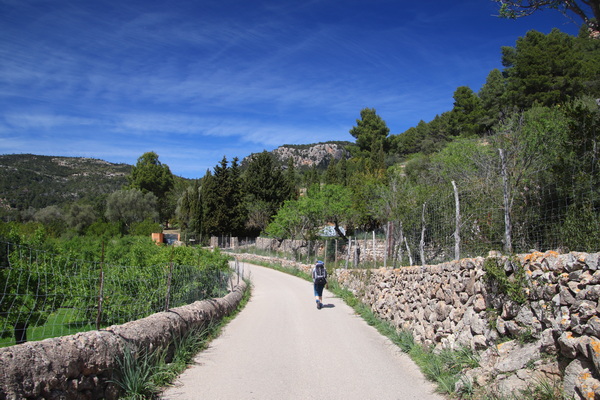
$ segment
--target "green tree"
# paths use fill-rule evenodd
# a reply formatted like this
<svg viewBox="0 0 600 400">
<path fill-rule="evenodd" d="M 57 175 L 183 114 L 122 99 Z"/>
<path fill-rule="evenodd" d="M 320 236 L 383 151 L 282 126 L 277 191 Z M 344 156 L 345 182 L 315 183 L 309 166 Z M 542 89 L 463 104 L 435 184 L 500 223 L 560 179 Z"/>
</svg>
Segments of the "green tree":
<svg viewBox="0 0 600 400">
<path fill-rule="evenodd" d="M 316 164 L 312 164 L 314 165 L 308 169 L 304 174 L 303 179 L 305 188 L 309 189 L 310 188 L 314 186 L 319 186 L 321 183 L 321 176 L 318 169 L 317 168 Z"/>
<path fill-rule="evenodd" d="M 537 232 L 544 229 L 541 225 L 542 219 L 541 214 L 535 215 L 534 212 L 543 212 L 545 208 L 544 202 L 553 200 L 544 198 L 543 194 L 534 189 L 545 186 L 540 180 L 551 175 L 553 164 L 561 157 L 560 150 L 565 142 L 568 131 L 568 124 L 563 112 L 560 107 L 545 107 L 537 106 L 521 113 L 516 113 L 499 125 L 499 130 L 494 143 L 499 152 L 499 163 L 503 187 L 503 207 L 505 215 L 505 249 L 511 253 L 515 244 L 518 251 L 528 250 L 535 241 L 536 232 L 531 232 L 532 227 Z M 521 243 L 512 243 L 513 231 L 521 239 Z M 540 221 L 538 226 L 533 227 L 527 222 L 533 220 Z M 541 204 L 541 207 L 528 207 L 527 204 Z"/>
<path fill-rule="evenodd" d="M 315 203 L 314 207 L 320 210 L 320 221 L 324 224 L 329 223 L 333 224 L 334 229 L 338 236 L 345 239 L 345 231 L 341 231 L 342 225 L 350 224 L 353 220 L 352 193 L 348 187 L 337 184 L 329 184 L 324 186 L 310 198 Z"/>
<path fill-rule="evenodd" d="M 450 114 L 450 122 L 451 130 L 454 136 L 459 136 L 468 137 L 481 135 L 483 132 L 484 109 L 478 96 L 467 86 L 460 86 L 455 92 L 453 98 L 455 99 L 453 108 Z"/>
<path fill-rule="evenodd" d="M 388 136 L 390 131 L 385 122 L 376 112 L 376 110 L 372 108 L 365 108 L 360 112 L 361 118 L 356 120 L 356 125 L 350 130 L 350 134 L 356 139 L 356 144 L 361 152 L 368 155 L 374 150 L 379 151 L 380 147 L 383 151 L 387 151 L 389 147 L 388 140 Z"/>
<path fill-rule="evenodd" d="M 265 232 L 268 236 L 280 239 L 296 239 L 313 240 L 317 235 L 317 230 L 319 222 L 317 211 L 312 207 L 313 205 L 307 197 L 303 196 L 296 200 L 291 200 L 285 201 L 283 206 L 279 210 L 267 227 L 265 228 Z"/>
<path fill-rule="evenodd" d="M 244 191 L 246 195 L 246 203 L 248 210 L 248 217 L 247 226 L 252 232 L 257 234 L 265 228 L 272 217 L 282 205 L 284 201 L 294 197 L 294 190 L 286 179 L 284 172 L 275 162 L 272 155 L 267 150 L 252 156 L 244 175 Z"/>
<path fill-rule="evenodd" d="M 65 221 L 65 217 L 63 212 L 61 208 L 55 205 L 51 205 L 41 209 L 35 212 L 34 216 L 34 220 L 43 224 L 47 227 L 48 233 L 54 236 L 60 236 L 66 225 Z"/>
<path fill-rule="evenodd" d="M 151 219 L 147 219 L 140 222 L 132 222 L 129 234 L 133 236 L 137 236 L 150 237 L 154 233 L 159 233 L 163 231 L 159 223 Z"/>
<path fill-rule="evenodd" d="M 430 154 L 440 150 L 450 140 L 451 134 L 451 112 L 446 112 L 436 116 L 433 120 L 428 123 L 422 120 L 418 123 L 416 127 L 412 127 L 400 135 L 395 135 L 391 137 L 393 149 L 399 156 L 405 156 L 416 153 Z"/>
<path fill-rule="evenodd" d="M 194 180 L 180 196 L 177 202 L 176 215 L 182 230 L 190 232 L 194 234 L 201 234 L 202 205 L 200 197 L 201 195 L 200 184 L 199 180 Z"/>
<path fill-rule="evenodd" d="M 298 192 L 298 179 L 296 170 L 294 156 L 288 158 L 286 167 L 284 175 L 285 175 L 285 179 L 286 185 L 288 189 L 292 195 L 292 198 L 297 198 L 299 193 Z"/>
<path fill-rule="evenodd" d="M 351 193 L 348 187 L 337 185 L 324 185 L 320 188 L 314 186 L 308 193 L 297 200 L 287 200 L 266 229 L 266 233 L 272 237 L 310 240 L 316 238 L 319 229 L 329 223 L 333 224 L 336 232 L 340 237 L 346 237 L 341 229 L 343 225 L 351 222 L 353 217 Z"/>
<path fill-rule="evenodd" d="M 421 120 L 415 127 L 411 127 L 401 134 L 393 136 L 392 138 L 395 150 L 399 155 L 404 156 L 421 151 L 421 143 L 429 134 L 429 129 L 428 125 L 425 121 Z"/>
<path fill-rule="evenodd" d="M 564 109 L 569 126 L 568 132 L 565 138 L 561 149 L 553 167 L 555 183 L 560 183 L 558 189 L 558 197 L 562 198 L 569 204 L 561 230 L 561 237 L 564 241 L 563 245 L 570 250 L 583 251 L 596 251 L 600 243 L 600 239 L 597 233 L 600 228 L 600 121 L 600 108 L 594 98 L 584 97 L 573 102 Z"/>
<path fill-rule="evenodd" d="M 390 168 L 387 181 L 372 185 L 372 195 L 367 205 L 375 219 L 391 223 L 385 227 L 390 228 L 389 233 L 391 241 L 391 247 L 395 249 L 393 254 L 394 264 L 398 262 L 409 265 L 412 260 L 412 256 L 404 263 L 404 248 L 410 244 L 409 234 L 417 230 L 420 225 L 420 207 L 428 198 L 428 193 L 425 186 L 411 181 L 406 175 L 404 169 L 396 166 Z"/>
<path fill-rule="evenodd" d="M 479 91 L 478 95 L 481 100 L 481 107 L 483 110 L 482 123 L 484 127 L 484 131 L 488 131 L 493 126 L 498 123 L 503 114 L 506 88 L 505 79 L 500 70 L 494 69 L 487 75 L 486 82 Z"/>
<path fill-rule="evenodd" d="M 245 209 L 243 201 L 243 193 L 238 162 L 235 158 L 230 166 L 225 156 L 222 161 L 214 167 L 213 173 L 208 173 L 203 179 L 201 190 L 202 212 L 202 229 L 204 233 L 211 235 L 230 235 L 239 236 L 245 234 L 244 225 L 246 220 Z"/>
<path fill-rule="evenodd" d="M 137 162 L 128 178 L 129 182 L 129 188 L 141 190 L 144 193 L 152 193 L 156 196 L 159 208 L 159 216 L 161 221 L 165 222 L 166 227 L 168 224 L 168 219 L 171 215 L 172 211 L 167 202 L 167 193 L 174 187 L 174 178 L 168 166 L 160 162 L 158 154 L 154 152 L 147 152 L 138 158 Z"/>
<path fill-rule="evenodd" d="M 507 76 L 507 83 L 506 94 L 509 106 L 522 110 L 529 108 L 535 103 L 546 106 L 564 103 L 581 94 L 583 90 L 582 77 L 582 54 L 576 45 L 576 39 L 554 28 L 551 33 L 546 35 L 536 31 L 530 31 L 523 37 L 518 39 L 515 47 L 502 47 L 502 63 L 506 67 L 504 72 Z"/>
<path fill-rule="evenodd" d="M 327 184 L 335 184 L 340 183 L 340 176 L 338 175 L 339 171 L 337 167 L 337 161 L 334 159 L 332 159 L 329 164 L 325 172 L 324 181 Z"/>
<path fill-rule="evenodd" d="M 584 94 L 598 98 L 600 97 L 600 40 L 592 40 L 586 37 L 581 37 L 581 34 L 576 40 L 577 49 L 582 53 L 581 70 L 580 72 L 583 80 Z"/>
<path fill-rule="evenodd" d="M 336 165 L 337 169 L 337 173 L 338 183 L 345 186 L 348 184 L 348 174 L 349 176 L 347 160 L 346 156 L 342 156 L 342 157 Z"/>
<path fill-rule="evenodd" d="M 66 219 L 67 223 L 70 228 L 75 230 L 77 233 L 82 234 L 90 225 L 96 221 L 97 216 L 92 205 L 86 204 L 73 203 L 69 209 Z"/>
<path fill-rule="evenodd" d="M 156 220 L 159 216 L 156 210 L 157 206 L 157 197 L 152 193 L 145 193 L 136 189 L 131 189 L 127 190 L 120 190 L 113 193 L 107 198 L 107 204 L 105 216 L 109 221 L 116 222 L 122 222 L 128 231 L 131 227 L 134 222 L 141 222 L 147 219 L 152 219 Z"/>
<path fill-rule="evenodd" d="M 353 216 L 351 230 L 356 226 L 365 230 L 372 230 L 379 227 L 379 222 L 371 210 L 370 206 L 376 186 L 386 181 L 387 178 L 385 173 L 373 173 L 364 168 L 365 160 L 357 160 L 351 159 L 353 165 L 352 169 L 354 171 L 350 177 L 348 185 L 351 191 L 352 209 Z"/>
<path fill-rule="evenodd" d="M 559 11 L 569 19 L 572 20 L 572 16 L 576 16 L 582 21 L 584 25 L 590 28 L 590 36 L 600 35 L 600 28 L 598 24 L 600 20 L 600 0 L 529 0 L 525 1 L 519 0 L 493 0 L 500 4 L 500 15 L 501 17 L 514 19 L 530 15 L 538 11 L 546 9 L 553 9 Z"/>
</svg>

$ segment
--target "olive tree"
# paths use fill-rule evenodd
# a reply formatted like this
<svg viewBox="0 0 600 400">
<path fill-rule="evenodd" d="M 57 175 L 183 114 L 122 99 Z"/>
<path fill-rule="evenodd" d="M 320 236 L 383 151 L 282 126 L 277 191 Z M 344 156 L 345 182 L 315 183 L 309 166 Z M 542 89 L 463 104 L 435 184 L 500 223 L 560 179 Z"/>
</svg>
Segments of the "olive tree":
<svg viewBox="0 0 600 400">
<path fill-rule="evenodd" d="M 107 206 L 105 215 L 108 220 L 112 222 L 122 222 L 128 231 L 131 227 L 134 222 L 141 222 L 147 219 L 152 219 L 156 220 L 159 216 L 157 210 L 157 199 L 155 195 L 151 193 L 143 194 L 141 190 L 130 189 L 128 190 L 120 190 L 113 193 L 107 198 Z"/>
</svg>

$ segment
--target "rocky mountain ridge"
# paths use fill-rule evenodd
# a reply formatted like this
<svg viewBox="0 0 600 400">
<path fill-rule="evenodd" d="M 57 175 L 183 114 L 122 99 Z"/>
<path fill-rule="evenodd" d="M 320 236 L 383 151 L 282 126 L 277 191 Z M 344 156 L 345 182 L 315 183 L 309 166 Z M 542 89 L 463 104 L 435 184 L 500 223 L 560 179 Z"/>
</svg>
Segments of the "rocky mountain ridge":
<svg viewBox="0 0 600 400">
<path fill-rule="evenodd" d="M 320 168 L 326 168 L 333 159 L 338 160 L 344 157 L 350 158 L 350 153 L 347 149 L 351 142 L 340 142 L 327 142 L 303 145 L 283 145 L 275 149 L 271 152 L 282 165 L 286 165 L 289 159 L 293 157 L 294 161 L 294 167 L 299 169 L 315 167 Z M 251 155 L 244 160 L 250 159 Z"/>
</svg>

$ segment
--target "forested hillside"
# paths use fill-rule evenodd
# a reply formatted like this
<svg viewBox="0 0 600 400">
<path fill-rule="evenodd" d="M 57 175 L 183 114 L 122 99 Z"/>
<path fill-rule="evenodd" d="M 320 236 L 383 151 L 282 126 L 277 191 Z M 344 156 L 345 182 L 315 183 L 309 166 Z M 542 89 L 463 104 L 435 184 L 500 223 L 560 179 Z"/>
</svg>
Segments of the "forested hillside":
<svg viewBox="0 0 600 400">
<path fill-rule="evenodd" d="M 52 205 L 63 205 L 72 203 L 80 200 L 93 201 L 115 191 L 127 183 L 127 176 L 131 171 L 131 165 L 110 163 L 102 160 L 87 158 L 63 157 L 22 154 L 0 155 L 0 203 L 4 210 L 12 209 L 22 211 L 32 208 L 39 209 Z"/>
</svg>

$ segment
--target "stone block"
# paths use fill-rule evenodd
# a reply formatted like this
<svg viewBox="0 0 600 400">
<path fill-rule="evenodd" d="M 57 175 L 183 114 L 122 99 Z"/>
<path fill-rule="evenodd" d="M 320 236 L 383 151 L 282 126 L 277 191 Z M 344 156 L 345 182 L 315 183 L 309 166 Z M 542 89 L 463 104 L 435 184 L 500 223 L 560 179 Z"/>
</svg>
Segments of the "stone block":
<svg viewBox="0 0 600 400">
<path fill-rule="evenodd" d="M 582 358 L 578 358 L 570 362 L 566 367 L 564 371 L 563 383 L 564 397 L 570 399 L 580 398 L 578 391 L 582 386 L 582 382 L 588 378 L 592 377 L 591 370 L 592 372 L 593 367 L 590 362 Z"/>
<path fill-rule="evenodd" d="M 578 349 L 578 338 L 574 337 L 571 332 L 563 332 L 558 339 L 559 350 L 562 355 L 568 358 L 573 359 L 577 357 Z"/>
<path fill-rule="evenodd" d="M 595 284 L 593 285 L 589 285 L 586 289 L 585 295 L 585 299 L 593 301 L 598 301 L 600 298 L 600 285 Z"/>
<path fill-rule="evenodd" d="M 574 304 L 576 300 L 573 294 L 569 288 L 561 285 L 559 289 L 560 299 L 560 305 L 565 306 L 570 306 Z"/>
<path fill-rule="evenodd" d="M 553 334 L 552 327 L 541 332 L 539 341 L 540 347 L 540 351 L 544 353 L 551 354 L 556 354 L 558 350 Z"/>
<path fill-rule="evenodd" d="M 533 312 L 528 304 L 524 304 L 526 305 L 521 306 L 515 318 L 516 322 L 517 322 L 522 325 L 527 326 L 531 326 L 533 322 L 534 316 Z"/>
<path fill-rule="evenodd" d="M 475 312 L 481 312 L 486 310 L 487 308 L 485 299 L 483 295 L 479 294 L 477 294 L 473 303 L 473 307 Z"/>
<path fill-rule="evenodd" d="M 521 347 L 516 341 L 512 341 L 506 343 L 498 348 L 499 358 L 495 367 L 495 369 L 501 373 L 513 372 L 525 368 L 528 363 L 540 359 L 540 349 L 538 343 L 527 344 Z"/>
<path fill-rule="evenodd" d="M 472 344 L 474 349 L 478 351 L 481 350 L 485 349 L 488 347 L 488 343 L 486 337 L 483 335 L 476 335 L 473 337 Z"/>
<path fill-rule="evenodd" d="M 500 335 L 505 336 L 507 333 L 505 325 L 505 320 L 500 317 L 497 317 L 496 320 L 496 329 Z"/>
<path fill-rule="evenodd" d="M 588 320 L 585 328 L 584 333 L 591 336 L 596 336 L 594 337 L 600 338 L 600 319 L 598 316 L 594 315 Z"/>
<path fill-rule="evenodd" d="M 520 310 L 520 306 L 517 303 L 510 300 L 507 300 L 503 305 L 501 315 L 503 319 L 508 320 L 515 318 Z"/>
</svg>

